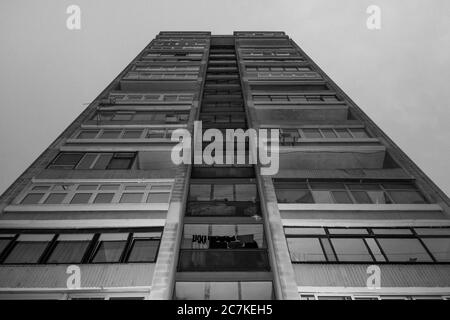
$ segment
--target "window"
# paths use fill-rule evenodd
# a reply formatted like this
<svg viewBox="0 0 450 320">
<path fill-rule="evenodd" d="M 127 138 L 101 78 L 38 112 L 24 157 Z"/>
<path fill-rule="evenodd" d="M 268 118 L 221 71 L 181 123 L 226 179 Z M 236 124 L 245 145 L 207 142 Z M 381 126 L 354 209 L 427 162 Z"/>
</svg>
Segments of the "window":
<svg viewBox="0 0 450 320">
<path fill-rule="evenodd" d="M 380 239 L 377 239 L 383 251 L 386 255 L 389 261 L 396 262 L 427 262 L 432 261 L 430 257 L 423 246 L 418 239 L 410 239 L 388 238 L 384 238 Z"/>
<path fill-rule="evenodd" d="M 18 237 L 12 250 L 5 259 L 4 263 L 9 264 L 21 264 L 38 263 L 41 257 L 48 246 L 54 235 L 46 234 L 23 234 Z"/>
<path fill-rule="evenodd" d="M 76 155 L 71 153 L 61 152 L 52 162 L 48 167 L 50 169 L 86 170 L 91 169 L 101 170 L 130 169 L 136 157 L 136 153 L 77 153 Z"/>
<path fill-rule="evenodd" d="M 294 182 L 287 182 L 275 181 L 274 185 L 279 203 L 340 203 L 349 204 L 353 203 L 360 204 L 404 204 L 408 203 L 415 204 L 420 204 L 427 203 L 425 199 L 413 184 L 395 183 L 342 183 Z"/>
<path fill-rule="evenodd" d="M 129 256 L 127 262 L 155 262 L 160 242 L 159 238 L 161 233 L 134 233 L 133 236 L 131 248 Z"/>
<path fill-rule="evenodd" d="M 0 234 L 0 257 L 2 253 L 5 249 L 6 249 L 13 239 L 15 235 L 11 234 Z"/>
<path fill-rule="evenodd" d="M 304 262 L 308 261 L 313 262 L 326 261 L 326 259 L 319 239 L 315 238 L 287 238 L 287 242 L 289 249 L 292 262 Z"/>
<path fill-rule="evenodd" d="M 175 287 L 175 299 L 180 300 L 207 300 L 205 299 L 214 300 L 222 299 L 231 300 L 269 300 L 273 299 L 273 289 L 272 282 L 264 281 L 242 281 L 240 282 L 176 282 Z"/>
<path fill-rule="evenodd" d="M 363 239 L 353 238 L 349 238 L 345 239 L 332 239 L 331 241 L 332 243 L 339 261 L 373 261 L 373 260 L 367 248 Z"/>
<path fill-rule="evenodd" d="M 62 184 L 58 183 L 52 184 L 41 184 L 37 183 L 29 185 L 25 195 L 18 196 L 17 203 L 24 204 L 43 204 L 47 205 L 66 204 L 72 205 L 77 204 L 94 204 L 117 203 L 143 203 L 147 202 L 156 203 L 168 203 L 172 187 L 171 184 L 156 182 L 126 183 L 115 184 L 111 183 L 99 184 L 81 182 L 79 183 L 68 183 Z M 61 190 L 67 191 L 62 194 Z"/>
<path fill-rule="evenodd" d="M 124 233 L 112 233 L 108 234 L 103 234 L 100 236 L 99 243 L 92 262 L 97 263 L 115 263 L 119 262 L 122 256 L 128 238 L 128 234 Z"/>
<path fill-rule="evenodd" d="M 90 243 L 93 237 L 93 234 L 63 234 L 58 237 L 55 246 L 47 262 L 48 263 L 81 263 L 83 258 Z"/>
<path fill-rule="evenodd" d="M 248 201 L 255 202 L 257 197 L 256 186 L 255 184 L 247 183 L 235 183 L 219 184 L 221 183 L 213 184 L 205 184 L 193 183 L 190 185 L 189 200 L 192 201 L 236 201 L 243 202 Z"/>
<path fill-rule="evenodd" d="M 326 262 L 357 263 L 366 263 L 374 261 L 382 263 L 445 263 L 450 261 L 450 228 L 415 228 L 413 233 L 412 228 L 337 228 L 327 227 L 323 228 L 286 227 L 285 232 L 292 262 L 317 262 L 316 256 Z M 430 233 L 426 230 L 435 230 Z M 439 233 L 438 235 L 432 233 Z"/>
</svg>

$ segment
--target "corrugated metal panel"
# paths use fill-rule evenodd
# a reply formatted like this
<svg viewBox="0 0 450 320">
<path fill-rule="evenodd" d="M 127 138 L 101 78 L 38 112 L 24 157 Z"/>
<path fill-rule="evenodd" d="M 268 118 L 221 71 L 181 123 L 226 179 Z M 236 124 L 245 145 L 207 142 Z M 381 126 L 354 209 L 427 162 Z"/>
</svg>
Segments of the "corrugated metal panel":
<svg viewBox="0 0 450 320">
<path fill-rule="evenodd" d="M 341 265 L 315 264 L 293 264 L 295 272 L 298 286 L 322 286 L 327 287 L 331 286 L 348 287 L 366 287 L 366 282 L 369 275 L 367 272 L 368 265 L 355 265 L 345 264 Z M 381 287 L 450 287 L 450 265 L 379 265 L 381 272 Z"/>
<path fill-rule="evenodd" d="M 87 265 L 79 265 L 81 270 L 81 288 L 106 287 L 112 288 L 117 287 L 151 286 L 155 264 L 146 263 L 144 264 L 109 264 Z M 18 266 L 0 266 L 0 288 L 67 288 L 67 280 L 69 276 L 66 271 L 68 265 L 50 265 L 28 266 Z"/>
</svg>

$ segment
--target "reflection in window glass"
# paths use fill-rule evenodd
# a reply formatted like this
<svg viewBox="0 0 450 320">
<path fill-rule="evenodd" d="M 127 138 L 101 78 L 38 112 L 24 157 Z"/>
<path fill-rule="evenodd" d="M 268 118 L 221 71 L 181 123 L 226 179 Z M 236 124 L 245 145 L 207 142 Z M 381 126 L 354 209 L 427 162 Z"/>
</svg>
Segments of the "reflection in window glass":
<svg viewBox="0 0 450 320">
<path fill-rule="evenodd" d="M 111 203 L 114 196 L 114 193 L 99 193 L 94 200 L 94 203 Z"/>
<path fill-rule="evenodd" d="M 292 261 L 297 262 L 301 262 L 326 261 L 319 239 L 315 238 L 288 238 L 287 242 Z"/>
<path fill-rule="evenodd" d="M 115 237 L 111 237 L 111 240 L 100 241 L 100 243 L 95 254 L 93 261 L 95 263 L 109 262 L 110 263 L 119 262 L 125 246 L 126 244 L 126 235 L 122 236 Z M 121 239 L 119 240 L 112 240 L 114 239 Z"/>
<path fill-rule="evenodd" d="M 134 239 L 133 244 L 130 254 L 128 258 L 128 262 L 153 262 L 156 260 L 156 256 L 159 244 L 159 240 L 151 239 Z"/>
<path fill-rule="evenodd" d="M 293 189 L 276 189 L 275 192 L 276 190 L 277 199 L 279 203 L 314 203 L 314 201 L 311 193 L 309 190 Z"/>
<path fill-rule="evenodd" d="M 169 202 L 169 199 L 170 193 L 150 193 L 148 194 L 147 203 L 165 203 Z"/>
<path fill-rule="evenodd" d="M 191 184 L 190 186 L 189 199 L 191 201 L 209 201 L 210 199 L 210 195 L 211 185 L 205 184 Z"/>
<path fill-rule="evenodd" d="M 373 260 L 368 251 L 364 243 L 363 239 L 352 238 L 344 239 L 331 239 L 334 248 L 339 261 L 373 261 Z"/>
<path fill-rule="evenodd" d="M 425 200 L 419 192 L 415 191 L 402 191 L 398 190 L 394 191 L 390 190 L 388 192 L 391 197 L 394 201 L 396 203 L 401 204 L 405 204 L 409 203 L 414 204 L 422 204 L 427 202 Z"/>
<path fill-rule="evenodd" d="M 389 261 L 394 262 L 428 262 L 432 260 L 418 239 L 410 239 L 392 238 L 388 239 L 384 238 L 380 238 L 378 241 Z"/>
<path fill-rule="evenodd" d="M 74 195 L 70 202 L 72 204 L 84 204 L 89 203 L 89 201 L 92 195 L 91 193 L 78 193 Z"/>
<path fill-rule="evenodd" d="M 335 203 L 342 204 L 353 203 L 348 194 L 346 191 L 331 191 L 332 195 L 333 195 L 334 201 Z"/>
<path fill-rule="evenodd" d="M 27 194 L 21 202 L 21 204 L 37 204 L 41 200 L 44 195 L 44 193 L 30 193 L 32 194 Z"/>
<path fill-rule="evenodd" d="M 8 264 L 34 263 L 38 263 L 40 258 L 47 247 L 49 243 L 53 237 L 53 235 L 43 234 L 24 234 L 19 236 L 12 250 L 7 257 L 4 262 Z"/>
<path fill-rule="evenodd" d="M 144 193 L 123 193 L 120 199 L 120 203 L 141 203 Z"/>
<path fill-rule="evenodd" d="M 46 204 L 61 204 L 65 198 L 67 194 L 65 193 L 51 193 L 46 199 L 44 202 Z"/>
<path fill-rule="evenodd" d="M 438 262 L 450 262 L 450 238 L 424 238 L 422 239 L 426 246 L 434 257 Z"/>
<path fill-rule="evenodd" d="M 372 203 L 371 199 L 370 198 L 367 193 L 368 192 L 362 191 L 352 191 L 352 194 L 356 201 L 356 203 L 361 204 L 368 204 Z"/>
<path fill-rule="evenodd" d="M 224 185 L 216 184 L 214 185 L 213 186 L 213 200 L 220 201 L 233 201 L 233 185 Z"/>
<path fill-rule="evenodd" d="M 48 263 L 81 263 L 83 257 L 90 242 L 91 241 L 58 241 L 48 260 Z"/>
</svg>

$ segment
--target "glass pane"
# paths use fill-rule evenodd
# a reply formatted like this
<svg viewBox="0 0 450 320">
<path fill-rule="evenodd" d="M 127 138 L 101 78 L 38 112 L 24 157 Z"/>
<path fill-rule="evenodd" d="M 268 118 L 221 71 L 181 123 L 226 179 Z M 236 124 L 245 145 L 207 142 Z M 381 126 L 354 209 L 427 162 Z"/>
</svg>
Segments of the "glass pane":
<svg viewBox="0 0 450 320">
<path fill-rule="evenodd" d="M 114 196 L 114 193 L 99 193 L 94 200 L 93 204 L 94 203 L 111 203 Z"/>
<path fill-rule="evenodd" d="M 0 239 L 0 256 L 3 251 L 9 244 L 11 240 L 9 239 Z"/>
<path fill-rule="evenodd" d="M 368 192 L 362 191 L 352 191 L 352 194 L 356 201 L 356 203 L 361 204 L 368 204 L 372 203 L 371 199 L 370 198 L 367 193 Z"/>
<path fill-rule="evenodd" d="M 207 184 L 191 184 L 190 186 L 189 199 L 191 201 L 209 201 L 210 199 L 210 195 L 211 185 Z"/>
<path fill-rule="evenodd" d="M 205 291 L 205 287 L 206 283 L 204 282 L 176 282 L 175 289 L 175 298 L 178 300 L 202 300 L 206 299 Z"/>
<path fill-rule="evenodd" d="M 65 193 L 53 193 L 49 195 L 44 202 L 46 204 L 61 204 L 65 198 L 67 194 Z"/>
<path fill-rule="evenodd" d="M 292 262 L 303 262 L 326 261 L 323 251 L 318 238 L 287 238 L 287 242 Z"/>
<path fill-rule="evenodd" d="M 37 263 L 47 246 L 49 242 L 40 242 L 36 241 L 30 242 L 26 241 L 22 241 L 16 243 L 13 249 L 5 260 L 5 263 Z"/>
<path fill-rule="evenodd" d="M 108 262 L 112 263 L 115 262 L 119 262 L 124 248 L 127 241 L 102 241 L 100 244 L 93 260 L 94 263 L 101 262 Z"/>
<path fill-rule="evenodd" d="M 422 239 L 428 249 L 438 262 L 450 262 L 450 238 L 424 238 Z"/>
<path fill-rule="evenodd" d="M 53 164 L 58 165 L 71 166 L 75 166 L 83 156 L 85 154 L 81 153 L 60 153 L 56 159 Z"/>
<path fill-rule="evenodd" d="M 414 228 L 414 229 L 418 235 L 449 235 L 450 237 L 450 228 Z"/>
<path fill-rule="evenodd" d="M 392 202 L 389 198 L 385 193 L 384 191 L 367 191 L 368 194 L 372 202 L 372 203 L 379 204 L 391 204 Z"/>
<path fill-rule="evenodd" d="M 216 184 L 214 185 L 213 186 L 213 200 L 220 201 L 233 201 L 234 197 L 233 196 L 233 185 L 224 185 Z"/>
<path fill-rule="evenodd" d="M 140 138 L 142 134 L 142 130 L 125 130 L 124 135 L 123 133 L 122 139 L 136 139 Z"/>
<path fill-rule="evenodd" d="M 88 241 L 58 241 L 55 248 L 52 252 L 48 260 L 48 263 L 81 263 L 83 257 L 90 242 Z"/>
<path fill-rule="evenodd" d="M 104 190 L 102 191 L 109 190 L 118 190 L 120 186 L 121 185 L 115 184 L 104 184 L 100 186 L 99 190 Z"/>
<path fill-rule="evenodd" d="M 104 170 L 105 170 L 112 157 L 112 154 L 101 154 L 94 166 L 93 169 Z"/>
<path fill-rule="evenodd" d="M 328 261 L 333 262 L 337 261 L 336 257 L 334 253 L 329 239 L 327 238 L 321 238 L 320 240 L 322 244 L 324 252 L 325 252 L 326 256 L 328 259 Z"/>
<path fill-rule="evenodd" d="M 363 261 L 361 262 L 369 261 L 373 261 L 373 260 L 368 251 L 364 243 L 363 239 L 352 238 L 350 239 L 331 239 L 332 244 L 334 248 L 339 261 L 351 261 L 356 262 Z"/>
<path fill-rule="evenodd" d="M 98 133 L 98 130 L 82 130 L 77 137 L 79 139 L 94 139 Z"/>
<path fill-rule="evenodd" d="M 370 249 L 370 250 L 375 258 L 376 261 L 381 262 L 385 262 L 386 260 L 381 251 L 378 245 L 375 240 L 376 239 L 370 238 L 365 238 L 367 244 Z"/>
<path fill-rule="evenodd" d="M 119 136 L 121 132 L 121 130 L 104 130 L 100 136 L 99 138 L 102 139 L 117 139 Z"/>
<path fill-rule="evenodd" d="M 352 138 L 352 137 L 348 130 L 346 129 L 335 129 L 335 130 L 338 134 L 340 138 Z"/>
<path fill-rule="evenodd" d="M 122 158 L 119 159 L 115 158 L 111 160 L 108 166 L 108 169 L 118 169 L 116 170 L 123 169 L 129 169 L 132 163 L 132 159 Z"/>
<path fill-rule="evenodd" d="M 96 190 L 98 186 L 99 185 L 79 185 L 77 188 L 77 190 L 81 190 L 85 191 L 90 190 Z"/>
<path fill-rule="evenodd" d="M 337 136 L 333 130 L 334 129 L 321 129 L 322 133 L 323 134 L 325 138 L 337 138 Z"/>
<path fill-rule="evenodd" d="M 150 193 L 148 194 L 147 203 L 168 203 L 169 201 L 170 193 Z"/>
<path fill-rule="evenodd" d="M 345 234 L 349 235 L 360 234 L 367 235 L 368 233 L 367 229 L 363 228 L 328 228 L 328 232 L 331 234 L 336 234 L 345 235 Z"/>
<path fill-rule="evenodd" d="M 420 242 L 416 239 L 404 239 L 396 238 L 391 239 L 379 238 L 378 241 L 389 261 L 394 262 L 427 262 L 431 261 L 431 259 Z"/>
<path fill-rule="evenodd" d="M 332 203 L 334 202 L 331 196 L 331 195 L 330 191 L 321 191 L 313 190 L 312 193 L 314 199 L 314 203 Z"/>
<path fill-rule="evenodd" d="M 279 203 L 314 203 L 314 201 L 311 193 L 309 190 L 305 190 L 283 189 L 275 189 L 277 197 Z"/>
<path fill-rule="evenodd" d="M 81 170 L 86 170 L 90 169 L 93 163 L 97 157 L 97 154 L 89 153 L 91 154 L 87 153 L 79 163 L 76 168 L 76 169 Z"/>
<path fill-rule="evenodd" d="M 164 138 L 165 134 L 165 130 L 149 130 L 147 134 L 147 138 Z"/>
<path fill-rule="evenodd" d="M 89 203 L 90 198 L 92 195 L 92 193 L 78 193 L 74 195 L 74 196 L 70 202 L 72 204 L 84 204 Z"/>
<path fill-rule="evenodd" d="M 159 244 L 159 240 L 138 239 L 133 242 L 133 246 L 129 255 L 128 262 L 153 262 L 156 260 L 156 256 Z"/>
<path fill-rule="evenodd" d="M 236 191 L 236 201 L 252 201 L 252 202 L 256 201 L 256 186 L 253 184 L 237 184 L 235 185 Z"/>
<path fill-rule="evenodd" d="M 120 203 L 141 203 L 144 193 L 124 193 L 120 199 Z"/>
<path fill-rule="evenodd" d="M 410 229 L 406 228 L 372 228 L 372 232 L 377 235 L 383 235 L 381 234 L 387 235 L 391 235 L 395 234 L 402 235 L 411 235 L 412 233 L 412 231 Z"/>
<path fill-rule="evenodd" d="M 392 191 L 388 191 L 389 194 L 395 203 L 402 204 L 422 204 L 427 202 L 425 200 L 419 192 L 415 191 L 394 191 L 390 190 Z"/>
<path fill-rule="evenodd" d="M 112 120 L 117 121 L 128 121 L 132 119 L 133 114 L 119 113 L 117 113 L 113 116 Z"/>
<path fill-rule="evenodd" d="M 368 136 L 365 130 L 363 129 L 351 128 L 350 130 L 355 138 L 367 138 Z"/>
<path fill-rule="evenodd" d="M 302 129 L 303 135 L 307 138 L 322 138 L 322 136 L 319 130 L 317 129 Z"/>
<path fill-rule="evenodd" d="M 44 195 L 44 193 L 30 193 L 32 194 L 27 194 L 21 202 L 21 204 L 36 204 L 41 200 Z"/>
<path fill-rule="evenodd" d="M 339 204 L 353 203 L 351 199 L 346 191 L 333 191 L 331 192 L 334 199 L 334 202 Z"/>
</svg>

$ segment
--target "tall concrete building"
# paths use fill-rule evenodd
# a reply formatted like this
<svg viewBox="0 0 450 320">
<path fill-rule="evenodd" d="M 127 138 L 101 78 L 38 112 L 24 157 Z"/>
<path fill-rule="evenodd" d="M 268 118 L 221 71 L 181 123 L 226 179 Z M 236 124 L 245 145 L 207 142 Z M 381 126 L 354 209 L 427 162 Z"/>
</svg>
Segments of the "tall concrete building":
<svg viewBox="0 0 450 320">
<path fill-rule="evenodd" d="M 450 200 L 285 33 L 265 32 L 236 32 L 232 35 L 216 36 L 206 32 L 161 32 L 111 83 L 7 190 L 0 199 L 0 299 L 401 299 L 446 298 L 450 296 Z M 279 171 L 272 175 L 262 175 L 260 163 L 213 163 L 175 164 L 170 156 L 178 142 L 171 139 L 173 130 L 186 128 L 205 151 L 209 144 L 198 139 L 206 129 L 279 129 Z M 248 158 L 250 143 L 243 143 L 244 153 Z M 238 154 L 238 144 L 229 148 Z"/>
</svg>

